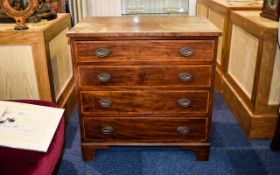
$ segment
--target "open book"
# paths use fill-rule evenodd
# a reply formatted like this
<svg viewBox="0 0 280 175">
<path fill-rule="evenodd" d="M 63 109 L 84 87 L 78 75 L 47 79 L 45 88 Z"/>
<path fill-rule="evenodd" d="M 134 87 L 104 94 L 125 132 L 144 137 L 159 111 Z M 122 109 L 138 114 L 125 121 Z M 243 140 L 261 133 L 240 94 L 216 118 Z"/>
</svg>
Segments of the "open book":
<svg viewBox="0 0 280 175">
<path fill-rule="evenodd" d="M 65 109 L 58 108 L 54 108 L 23 103 L 13 102 L 0 101 L 0 145 L 3 146 L 21 149 L 34 150 L 34 151 L 47 152 L 49 146 Z"/>
</svg>

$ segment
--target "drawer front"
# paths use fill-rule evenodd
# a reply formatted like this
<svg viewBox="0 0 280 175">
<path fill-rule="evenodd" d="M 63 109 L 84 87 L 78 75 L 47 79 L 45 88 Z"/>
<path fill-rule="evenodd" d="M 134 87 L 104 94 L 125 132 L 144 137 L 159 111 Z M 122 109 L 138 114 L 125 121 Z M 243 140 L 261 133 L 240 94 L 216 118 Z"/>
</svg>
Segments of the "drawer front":
<svg viewBox="0 0 280 175">
<path fill-rule="evenodd" d="M 88 87 L 93 86 L 90 88 L 101 88 L 105 86 L 170 86 L 168 87 L 177 86 L 203 87 L 210 87 L 211 81 L 211 72 L 212 70 L 210 65 L 206 65 L 178 66 L 157 66 L 152 66 L 79 66 L 78 70 L 80 79 L 80 87 Z"/>
<path fill-rule="evenodd" d="M 176 142 L 207 141 L 207 125 L 208 119 L 204 118 L 186 119 L 173 117 L 173 118 L 160 117 L 156 118 L 150 118 L 146 117 L 136 118 L 119 117 L 119 118 L 106 117 L 102 118 L 95 117 L 93 118 L 83 118 L 84 136 L 84 141 L 105 142 L 133 142 L 137 143 L 153 141 L 164 142 Z"/>
<path fill-rule="evenodd" d="M 214 40 L 149 40 L 142 40 L 140 41 L 78 41 L 75 43 L 76 47 L 76 51 L 77 61 L 84 62 L 112 62 L 135 61 L 162 61 L 160 62 L 169 61 L 212 61 L 214 58 Z"/>
<path fill-rule="evenodd" d="M 116 115 L 123 113 L 124 114 L 154 114 L 169 113 L 173 114 L 184 113 L 207 113 L 208 111 L 209 91 L 167 91 L 160 90 L 156 91 L 81 91 L 81 111 L 85 113 L 99 114 Z"/>
</svg>

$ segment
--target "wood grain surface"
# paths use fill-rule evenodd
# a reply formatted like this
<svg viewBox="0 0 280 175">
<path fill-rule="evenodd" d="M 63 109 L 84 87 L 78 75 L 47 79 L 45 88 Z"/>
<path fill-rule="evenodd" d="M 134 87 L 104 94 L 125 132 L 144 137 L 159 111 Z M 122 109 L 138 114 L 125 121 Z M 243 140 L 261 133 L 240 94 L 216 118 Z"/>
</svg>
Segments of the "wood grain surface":
<svg viewBox="0 0 280 175">
<path fill-rule="evenodd" d="M 220 30 L 225 32 L 224 30 L 225 24 L 226 26 L 225 22 L 226 22 L 225 16 L 222 15 L 216 12 L 215 10 L 209 9 L 208 19 L 220 29 Z M 222 63 L 222 58 L 223 42 L 224 44 L 223 38 L 224 40 L 224 35 L 223 35 L 219 37 L 218 47 L 217 54 L 217 58 L 216 60 L 219 65 L 223 64 Z"/>
<path fill-rule="evenodd" d="M 271 82 L 271 86 L 270 91 L 268 104 L 271 105 L 278 105 L 280 101 L 280 80 L 280 51 L 278 46 L 277 49 L 275 56 L 275 61 L 273 69 L 273 73 Z"/>
<path fill-rule="evenodd" d="M 206 141 L 207 139 L 206 135 L 207 129 L 206 131 L 207 119 L 205 118 L 201 118 L 187 119 L 171 117 L 161 118 L 151 118 L 147 117 L 131 118 L 120 117 L 117 119 L 115 118 L 106 117 L 102 118 L 83 118 L 84 132 L 85 136 L 83 137 L 85 142 L 89 141 L 106 143 L 107 142 L 129 143 L 130 142 L 142 142 L 146 143 L 159 141 L 168 143 L 169 142 L 183 142 Z M 108 127 L 108 126 L 113 128 L 113 132 L 110 134 L 102 134 L 102 127 Z M 185 127 L 189 129 L 189 133 L 182 135 L 177 131 L 178 127 Z"/>
<path fill-rule="evenodd" d="M 32 51 L 32 47 L 27 45 L 28 46 L 5 46 L 1 45 L 0 48 L 1 59 L 0 70 L 0 78 L 1 86 L 0 95 L 0 99 L 39 99 L 40 97 L 35 71 L 33 58 Z M 20 54 L 22 56 L 19 56 L 19 52 Z"/>
<path fill-rule="evenodd" d="M 112 87 L 119 86 L 128 86 L 127 88 L 134 86 L 166 86 L 170 88 L 182 88 L 182 86 L 187 87 L 210 87 L 211 83 L 211 79 L 212 67 L 209 65 L 178 65 L 172 66 L 160 65 L 134 66 L 88 66 L 84 65 L 79 67 L 79 84 L 82 90 L 87 90 L 108 89 Z M 111 78 L 106 82 L 102 82 L 97 78 L 103 74 L 101 73 L 106 73 L 110 75 Z M 181 74 L 186 74 L 192 77 L 189 81 L 185 81 L 179 78 Z"/>
<path fill-rule="evenodd" d="M 216 53 L 219 30 L 202 17 L 166 17 L 132 16 L 130 17 L 89 17 L 68 32 L 71 42 L 72 57 L 78 94 L 78 99 L 83 157 L 84 160 L 91 160 L 98 149 L 106 149 L 110 146 L 180 146 L 184 149 L 189 149 L 194 151 L 198 160 L 208 160 L 212 105 L 212 98 Z M 179 73 L 190 73 L 193 78 L 189 81 L 181 81 Z M 183 48 L 192 52 L 189 56 L 184 56 L 179 52 Z M 101 53 L 110 53 L 104 55 Z"/>
<path fill-rule="evenodd" d="M 95 17 L 97 18 L 88 17 L 78 24 L 69 32 L 68 31 L 68 36 L 75 37 L 75 36 L 92 37 L 114 37 L 137 36 L 154 36 L 152 37 L 161 36 L 216 36 L 220 35 L 220 32 L 214 25 L 204 18 L 192 16 L 165 16 L 164 18 L 160 16 L 123 16 L 121 17 Z"/>
<path fill-rule="evenodd" d="M 254 37 L 243 29 L 235 25 L 234 25 L 232 29 L 232 36 L 230 52 L 229 59 L 228 68 L 228 72 L 229 74 L 243 90 L 250 99 L 252 95 L 253 85 L 254 81 L 258 47 L 259 43 L 259 39 Z"/>
<path fill-rule="evenodd" d="M 65 89 L 69 83 L 73 76 L 72 66 L 70 48 L 68 41 L 68 38 L 66 38 L 66 32 L 70 29 L 66 28 L 65 30 L 60 33 L 54 38 L 49 42 L 50 58 L 51 66 L 52 68 L 53 82 L 55 97 L 56 101 L 58 101 L 62 94 Z"/>
<path fill-rule="evenodd" d="M 158 61 L 159 57 L 161 62 L 168 61 L 174 61 L 172 62 L 181 61 L 211 61 L 215 58 L 212 51 L 215 47 L 213 40 L 167 40 L 169 41 L 163 40 L 133 40 L 131 41 L 79 41 L 75 43 L 77 56 L 79 62 L 112 62 L 112 61 L 120 63 L 126 61 L 140 61 L 144 62 Z M 104 48 L 109 49 L 111 53 L 107 57 L 101 58 L 96 56 L 95 51 L 99 48 Z M 193 55 L 185 57 L 180 54 L 180 48 L 189 48 L 193 50 Z"/>
<path fill-rule="evenodd" d="M 101 113 L 105 115 L 112 114 L 118 114 L 125 113 L 132 114 L 143 113 L 153 115 L 151 114 L 170 113 L 199 113 L 204 114 L 208 112 L 208 108 L 209 92 L 207 91 L 124 91 L 87 91 L 85 92 L 81 92 L 81 109 L 83 113 L 91 113 L 92 115 Z M 188 107 L 183 107 L 178 104 L 178 99 L 187 99 L 191 100 L 191 105 Z M 110 99 L 112 103 L 110 107 L 101 107 L 99 103 L 103 99 Z"/>
</svg>

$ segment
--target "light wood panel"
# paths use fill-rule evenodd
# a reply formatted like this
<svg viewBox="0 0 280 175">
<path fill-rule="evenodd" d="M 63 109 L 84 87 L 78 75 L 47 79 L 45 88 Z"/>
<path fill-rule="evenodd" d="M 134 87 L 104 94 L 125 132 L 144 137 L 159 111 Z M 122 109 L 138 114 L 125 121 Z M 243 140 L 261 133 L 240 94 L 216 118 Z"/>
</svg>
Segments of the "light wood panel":
<svg viewBox="0 0 280 175">
<path fill-rule="evenodd" d="M 32 46 L 28 45 L 11 45 L 7 46 L 3 45 L 0 45 L 0 78 L 1 86 L 0 95 L 0 99 L 16 99 L 20 98 L 25 99 L 40 99 L 39 94 L 37 81 L 35 73 L 32 49 Z"/>
<path fill-rule="evenodd" d="M 224 16 L 218 13 L 213 10 L 209 9 L 209 15 L 208 17 L 210 21 L 214 24 L 222 31 L 224 30 L 225 19 Z M 220 65 L 222 61 L 222 54 L 223 40 L 223 36 L 220 36 L 219 39 L 218 43 L 217 58 L 216 60 Z"/>
<path fill-rule="evenodd" d="M 66 38 L 66 33 L 69 29 L 67 28 L 53 39 L 51 40 L 49 44 L 50 52 L 50 57 L 52 69 L 54 89 L 56 101 L 59 99 L 65 89 L 67 85 L 70 81 L 73 75 L 72 70 L 72 65 L 70 51 L 70 47 L 68 43 L 68 38 Z"/>
<path fill-rule="evenodd" d="M 235 81 L 243 90 L 250 99 L 252 95 L 252 94 L 255 71 L 257 55 L 258 46 L 259 40 L 241 28 L 235 25 L 233 25 L 232 31 L 232 35 L 230 51 L 228 68 L 228 72 Z"/>
<path fill-rule="evenodd" d="M 209 20 L 213 23 L 221 30 L 225 29 L 224 28 L 225 22 L 224 24 L 225 19 L 226 18 L 222 15 L 211 9 L 209 9 Z"/>
<path fill-rule="evenodd" d="M 208 18 L 208 15 L 209 11 L 208 7 L 204 5 L 201 3 L 197 3 L 196 8 L 196 15 L 199 16 L 205 17 Z"/>
<path fill-rule="evenodd" d="M 273 74 L 272 79 L 270 91 L 268 104 L 271 105 L 278 105 L 280 102 L 280 51 L 278 46 L 277 49 L 275 57 L 275 61 L 273 70 Z"/>
</svg>

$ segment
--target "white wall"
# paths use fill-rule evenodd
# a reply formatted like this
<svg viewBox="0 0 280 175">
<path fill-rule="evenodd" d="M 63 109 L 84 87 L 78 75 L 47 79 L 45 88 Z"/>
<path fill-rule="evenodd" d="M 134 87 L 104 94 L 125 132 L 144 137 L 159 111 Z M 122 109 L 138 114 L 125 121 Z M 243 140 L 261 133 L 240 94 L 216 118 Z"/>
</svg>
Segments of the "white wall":
<svg viewBox="0 0 280 175">
<path fill-rule="evenodd" d="M 189 0 L 189 16 L 195 16 L 196 12 L 196 0 Z"/>
</svg>

